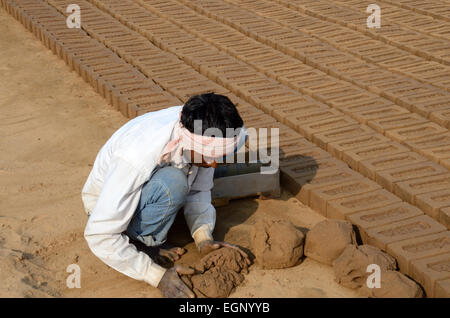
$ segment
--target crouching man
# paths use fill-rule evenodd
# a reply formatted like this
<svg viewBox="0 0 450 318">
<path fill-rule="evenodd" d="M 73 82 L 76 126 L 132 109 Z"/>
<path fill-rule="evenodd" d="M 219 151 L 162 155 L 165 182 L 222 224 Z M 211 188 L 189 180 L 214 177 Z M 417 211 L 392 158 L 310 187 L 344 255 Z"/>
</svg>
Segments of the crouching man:
<svg viewBox="0 0 450 318">
<path fill-rule="evenodd" d="M 169 248 L 166 241 L 168 233 L 180 208 L 184 208 L 184 215 L 192 236 L 200 253 L 205 254 L 222 247 L 238 249 L 245 257 L 249 257 L 236 246 L 223 242 L 214 241 L 212 234 L 215 224 L 215 210 L 211 203 L 211 192 L 214 170 L 225 156 L 232 154 L 245 144 L 246 134 L 242 119 L 233 103 L 225 96 L 210 93 L 192 97 L 183 105 L 145 114 L 130 121 L 113 134 L 97 155 L 93 168 L 82 191 L 82 198 L 86 211 L 89 216 L 84 235 L 92 252 L 105 263 L 118 271 L 135 279 L 142 280 L 159 289 L 165 297 L 194 297 L 193 293 L 181 280 L 177 274 L 190 273 L 191 269 L 178 266 L 166 269 L 159 265 L 147 254 L 139 251 L 130 242 L 130 238 L 158 251 L 158 253 L 175 261 L 186 251 L 182 248 Z M 210 128 L 218 129 L 222 134 L 208 135 Z M 229 136 L 230 129 L 234 129 L 234 136 Z"/>
</svg>

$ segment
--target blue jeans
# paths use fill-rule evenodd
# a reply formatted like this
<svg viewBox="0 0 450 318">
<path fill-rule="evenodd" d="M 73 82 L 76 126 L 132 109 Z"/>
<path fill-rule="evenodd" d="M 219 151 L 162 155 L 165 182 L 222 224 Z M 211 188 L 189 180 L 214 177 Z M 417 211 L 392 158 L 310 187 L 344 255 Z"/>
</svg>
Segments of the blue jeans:
<svg viewBox="0 0 450 318">
<path fill-rule="evenodd" d="M 160 169 L 154 173 L 150 180 L 143 185 L 139 203 L 135 213 L 127 229 L 127 233 L 130 238 L 137 240 L 148 246 L 158 246 L 162 244 L 166 241 L 168 232 L 174 221 L 178 211 L 184 204 L 189 191 L 186 174 L 179 169 L 168 166 Z"/>
</svg>

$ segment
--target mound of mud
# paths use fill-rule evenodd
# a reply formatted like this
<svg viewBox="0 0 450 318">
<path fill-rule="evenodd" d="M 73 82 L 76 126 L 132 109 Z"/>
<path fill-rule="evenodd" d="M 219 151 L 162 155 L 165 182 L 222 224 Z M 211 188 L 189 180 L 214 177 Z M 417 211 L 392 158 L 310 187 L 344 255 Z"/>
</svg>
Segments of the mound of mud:
<svg viewBox="0 0 450 318">
<path fill-rule="evenodd" d="M 346 287 L 353 288 L 358 288 L 366 285 L 366 281 L 371 272 L 367 272 L 367 267 L 371 264 L 377 264 L 380 268 L 382 272 L 385 271 L 395 270 L 397 266 L 395 258 L 373 246 L 367 245 L 356 246 L 354 245 L 348 245 L 342 253 L 333 263 L 335 276 L 338 283 Z"/>
<path fill-rule="evenodd" d="M 343 251 L 348 244 L 356 244 L 355 234 L 351 223 L 347 221 L 335 220 L 328 219 L 318 223 L 306 234 L 305 249 L 305 255 L 315 260 L 328 265 L 332 265 L 332 263 Z"/>
<path fill-rule="evenodd" d="M 381 273 L 380 288 L 369 288 L 365 285 L 358 290 L 359 295 L 363 297 L 376 298 L 420 298 L 425 297 L 421 288 L 417 283 L 401 273 L 396 271 L 387 271 Z"/>
<path fill-rule="evenodd" d="M 192 289 L 197 298 L 224 298 L 229 296 L 233 289 L 244 281 L 244 274 L 248 273 L 248 264 L 242 255 L 237 251 L 231 248 L 221 248 L 204 256 L 198 263 L 193 266 L 197 274 L 189 275 L 181 275 L 181 278 L 186 285 Z"/>
<path fill-rule="evenodd" d="M 252 235 L 251 233 L 253 251 L 256 258 L 256 262 L 261 268 L 268 269 L 278 269 L 291 267 L 297 264 L 303 255 L 303 247 L 304 237 L 303 233 L 299 230 L 290 222 L 286 220 L 272 219 L 259 219 L 256 223 L 252 230 Z"/>
</svg>

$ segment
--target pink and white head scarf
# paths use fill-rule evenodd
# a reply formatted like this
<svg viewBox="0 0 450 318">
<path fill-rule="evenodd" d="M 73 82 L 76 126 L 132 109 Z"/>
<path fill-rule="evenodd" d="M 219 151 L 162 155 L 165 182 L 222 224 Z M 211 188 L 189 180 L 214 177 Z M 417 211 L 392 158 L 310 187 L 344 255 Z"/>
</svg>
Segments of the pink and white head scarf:
<svg viewBox="0 0 450 318">
<path fill-rule="evenodd" d="M 176 149 L 180 147 L 184 150 L 193 150 L 197 153 L 202 154 L 206 162 L 211 162 L 218 158 L 222 158 L 235 152 L 243 146 L 246 140 L 247 133 L 244 126 L 235 130 L 239 132 L 236 136 L 226 138 L 206 136 L 190 132 L 189 130 L 182 126 L 181 122 L 178 122 L 175 126 L 174 136 L 176 136 L 173 140 L 169 141 L 162 153 L 162 157 L 172 152 Z"/>
</svg>

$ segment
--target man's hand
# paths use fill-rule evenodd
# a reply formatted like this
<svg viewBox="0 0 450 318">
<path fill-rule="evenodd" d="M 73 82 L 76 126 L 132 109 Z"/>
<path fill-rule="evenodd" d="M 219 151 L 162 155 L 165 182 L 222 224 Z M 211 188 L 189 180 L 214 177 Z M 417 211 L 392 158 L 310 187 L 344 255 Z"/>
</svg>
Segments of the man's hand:
<svg viewBox="0 0 450 318">
<path fill-rule="evenodd" d="M 224 247 L 225 248 L 232 248 L 236 250 L 243 256 L 249 266 L 251 262 L 247 254 L 242 249 L 235 245 L 229 243 L 217 241 L 209 240 L 208 241 L 204 241 L 199 243 L 197 247 L 202 255 L 206 255 L 214 250 Z"/>
<path fill-rule="evenodd" d="M 157 288 L 160 290 L 165 298 L 195 298 L 195 294 L 188 288 L 180 278 L 178 274 L 190 275 L 195 273 L 194 269 L 180 265 L 176 265 L 166 271 L 161 280 Z"/>
</svg>

